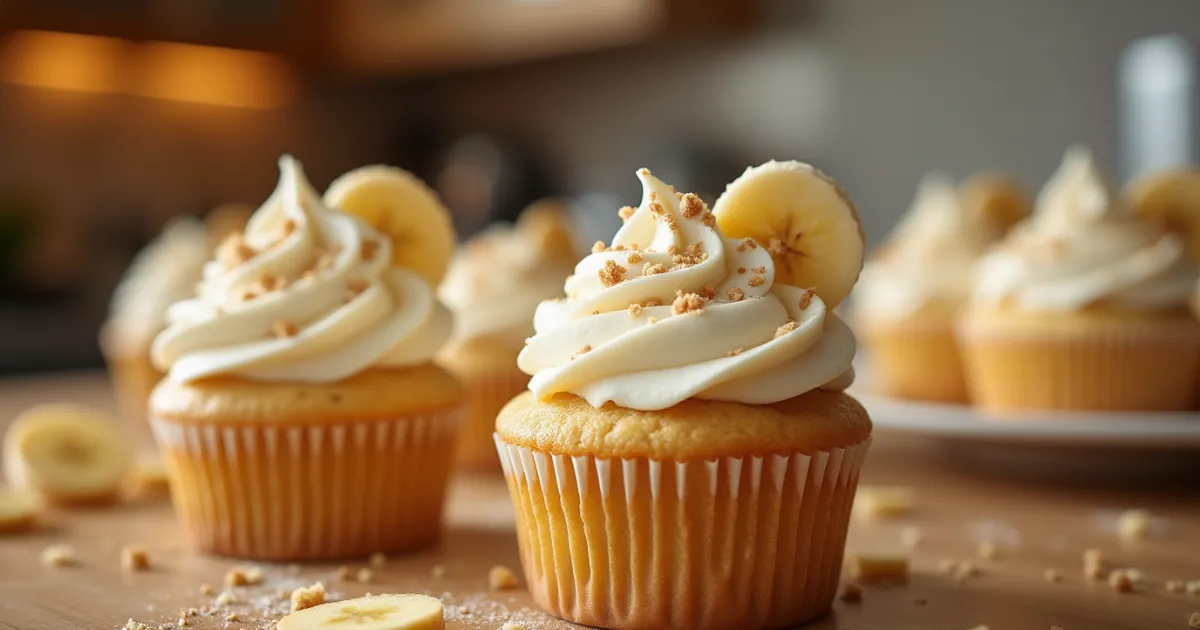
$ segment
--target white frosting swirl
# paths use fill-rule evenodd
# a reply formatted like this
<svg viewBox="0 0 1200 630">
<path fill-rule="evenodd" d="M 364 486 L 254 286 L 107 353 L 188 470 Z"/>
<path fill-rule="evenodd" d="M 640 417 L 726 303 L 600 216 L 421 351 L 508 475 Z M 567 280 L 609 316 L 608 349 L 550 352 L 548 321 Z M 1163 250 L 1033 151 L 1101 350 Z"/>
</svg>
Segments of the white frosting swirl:
<svg viewBox="0 0 1200 630">
<path fill-rule="evenodd" d="M 523 346 L 523 341 L 533 333 L 532 317 L 539 302 L 560 295 L 564 278 L 571 273 L 574 260 L 546 255 L 536 237 L 520 225 L 496 224 L 488 228 L 465 245 L 455 258 L 439 291 L 440 298 L 453 310 L 455 317 L 455 333 L 449 346 L 457 346 L 485 338 L 514 348 L 514 353 Z"/>
<path fill-rule="evenodd" d="M 451 334 L 452 320 L 449 311 L 436 300 L 432 287 L 414 271 L 392 266 L 392 242 L 358 219 L 326 208 L 304 176 L 300 164 L 288 155 L 280 159 L 281 177 L 278 187 L 247 224 L 243 241 L 249 256 L 208 262 L 197 297 L 175 304 L 169 311 L 170 326 L 153 342 L 152 358 L 176 382 L 187 382 L 222 374 L 271 381 L 334 382 L 373 367 L 397 367 L 427 362 Z"/>
<path fill-rule="evenodd" d="M 583 258 L 565 284 L 567 299 L 543 302 L 534 317 L 535 334 L 518 358 L 519 368 L 533 376 L 529 388 L 542 400 L 561 392 L 573 393 L 598 408 L 608 402 L 639 411 L 664 409 L 690 398 L 766 404 L 792 398 L 817 388 L 844 389 L 852 379 L 851 364 L 856 346 L 853 334 L 816 296 L 797 287 L 774 284 L 774 263 L 765 248 L 751 242 L 723 238 L 706 207 L 693 195 L 677 198 L 674 190 L 643 169 L 637 173 L 645 188 L 641 204 L 617 233 L 610 248 Z M 648 302 L 661 301 L 661 306 L 633 306 Z"/>
<path fill-rule="evenodd" d="M 913 315 L 930 303 L 964 304 L 968 301 L 972 288 L 972 265 L 986 250 L 989 238 L 983 226 L 969 220 L 952 180 L 942 172 L 932 172 L 922 179 L 915 200 L 878 255 L 866 263 L 856 289 L 856 305 L 866 317 L 901 318 Z"/>
<path fill-rule="evenodd" d="M 1098 304 L 1140 310 L 1166 310 L 1187 305 L 1197 278 L 1197 267 L 1187 254 L 1183 242 L 1176 236 L 1136 217 L 1117 197 L 1085 149 L 1075 147 L 1067 151 L 1062 165 L 1038 196 L 1035 216 L 1014 228 L 1002 246 L 979 261 L 976 272 L 977 286 L 974 298 L 977 303 L 990 306 L 1010 305 L 1025 310 L 1074 311 Z"/>
</svg>

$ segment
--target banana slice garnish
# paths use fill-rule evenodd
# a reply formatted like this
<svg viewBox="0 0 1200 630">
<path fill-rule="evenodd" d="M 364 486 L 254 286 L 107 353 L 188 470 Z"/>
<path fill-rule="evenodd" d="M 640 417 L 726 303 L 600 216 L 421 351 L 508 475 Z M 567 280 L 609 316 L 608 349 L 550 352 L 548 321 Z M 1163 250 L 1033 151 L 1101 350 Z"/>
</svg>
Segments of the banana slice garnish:
<svg viewBox="0 0 1200 630">
<path fill-rule="evenodd" d="M 445 626 L 443 604 L 437 599 L 429 596 L 414 594 L 384 595 L 374 595 L 316 606 L 293 613 L 281 619 L 276 626 L 277 630 L 334 630 L 342 628 L 353 628 L 357 630 L 443 630 Z"/>
<path fill-rule="evenodd" d="M 14 420 L 5 437 L 3 449 L 3 462 L 8 481 L 15 487 L 38 493 L 50 501 L 60 503 L 86 503 L 107 501 L 115 497 L 131 462 L 131 450 L 116 422 L 99 411 L 76 404 L 52 404 L 35 407 L 23 413 Z"/>
<path fill-rule="evenodd" d="M 1183 238 L 1193 258 L 1200 259 L 1200 170 L 1192 168 L 1179 168 L 1148 173 L 1133 180 L 1126 186 L 1124 193 L 1135 214 L 1145 219 L 1160 223 Z"/>
</svg>

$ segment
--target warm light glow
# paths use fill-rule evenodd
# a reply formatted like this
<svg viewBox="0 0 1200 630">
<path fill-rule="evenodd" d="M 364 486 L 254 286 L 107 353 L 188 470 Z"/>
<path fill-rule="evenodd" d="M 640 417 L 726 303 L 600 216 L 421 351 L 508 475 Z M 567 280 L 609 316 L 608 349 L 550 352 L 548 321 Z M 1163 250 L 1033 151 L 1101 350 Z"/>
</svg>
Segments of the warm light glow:
<svg viewBox="0 0 1200 630">
<path fill-rule="evenodd" d="M 14 32 L 8 37 L 0 57 L 0 78 L 7 82 L 30 86 L 75 91 L 109 93 L 122 91 L 120 64 L 131 45 L 126 41 L 113 38 L 43 31 L 26 30 Z"/>
<path fill-rule="evenodd" d="M 295 91 L 290 67 L 277 55 L 232 49 L 163 42 L 150 42 L 138 46 L 139 63 L 132 92 L 147 97 L 206 104 L 259 109 L 276 108 L 286 103 Z"/>
</svg>

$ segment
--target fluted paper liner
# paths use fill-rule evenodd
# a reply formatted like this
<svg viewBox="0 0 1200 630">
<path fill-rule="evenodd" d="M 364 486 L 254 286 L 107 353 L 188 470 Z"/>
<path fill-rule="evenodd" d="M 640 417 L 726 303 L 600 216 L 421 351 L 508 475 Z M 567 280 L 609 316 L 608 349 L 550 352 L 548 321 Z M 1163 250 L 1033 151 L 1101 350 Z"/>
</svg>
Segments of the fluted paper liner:
<svg viewBox="0 0 1200 630">
<path fill-rule="evenodd" d="M 258 559 L 299 560 L 365 556 L 374 552 L 393 552 L 421 548 L 434 542 L 440 533 L 442 506 L 462 413 L 457 410 L 380 420 L 315 423 L 225 425 L 186 423 L 156 418 L 151 421 L 171 475 L 173 503 L 186 531 L 201 549 L 218 554 Z"/>
<path fill-rule="evenodd" d="M 527 389 L 530 377 L 512 366 L 504 369 L 475 371 L 463 370 L 455 372 L 464 386 L 466 393 L 466 417 L 458 447 L 457 460 L 462 467 L 469 469 L 499 471 L 501 467 L 492 437 L 497 416 L 502 408 L 514 397 Z"/>
<path fill-rule="evenodd" d="M 528 586 L 536 602 L 551 614 L 584 625 L 626 629 L 675 628 L 720 629 L 789 628 L 827 613 L 836 592 L 852 503 L 862 462 L 871 441 L 819 452 L 684 462 L 554 455 L 506 443 L 497 434 L 496 444 L 516 509 L 519 546 Z"/>
<path fill-rule="evenodd" d="M 936 326 L 914 324 L 910 321 L 861 323 L 857 328 L 863 348 L 868 351 L 872 369 L 873 389 L 900 398 L 955 403 L 965 402 L 968 397 L 954 325 Z"/>
</svg>

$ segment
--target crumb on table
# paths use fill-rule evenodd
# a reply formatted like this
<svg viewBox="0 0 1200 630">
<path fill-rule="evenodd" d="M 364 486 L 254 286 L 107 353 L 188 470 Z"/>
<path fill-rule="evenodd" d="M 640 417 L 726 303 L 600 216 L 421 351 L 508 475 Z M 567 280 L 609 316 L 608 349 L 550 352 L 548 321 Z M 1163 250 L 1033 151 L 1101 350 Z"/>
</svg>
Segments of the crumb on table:
<svg viewBox="0 0 1200 630">
<path fill-rule="evenodd" d="M 841 601 L 849 603 L 857 603 L 862 601 L 862 588 L 857 584 L 853 582 L 847 582 L 842 587 L 839 594 Z"/>
<path fill-rule="evenodd" d="M 363 584 L 370 583 L 373 578 L 373 572 L 370 568 L 362 567 L 356 573 L 356 581 Z"/>
<path fill-rule="evenodd" d="M 910 526 L 904 528 L 901 532 L 901 542 L 906 548 L 915 549 L 920 545 L 921 537 L 921 533 L 920 529 L 914 526 Z"/>
<path fill-rule="evenodd" d="M 307 587 L 299 587 L 293 591 L 290 598 L 291 604 L 291 612 L 295 612 L 316 606 L 324 603 L 325 599 L 325 589 L 322 582 L 317 582 Z"/>
<path fill-rule="evenodd" d="M 442 579 L 446 574 L 446 567 L 440 564 L 432 566 L 431 573 L 432 577 L 436 579 Z"/>
<path fill-rule="evenodd" d="M 50 567 L 60 567 L 73 566 L 77 564 L 78 560 L 75 549 L 69 545 L 63 544 L 55 544 L 47 547 L 40 553 L 40 559 L 43 565 Z"/>
<path fill-rule="evenodd" d="M 1134 591 L 1134 582 L 1124 570 L 1113 570 L 1108 577 L 1109 586 L 1115 591 L 1121 593 L 1128 593 Z"/>
<path fill-rule="evenodd" d="M 376 552 L 371 554 L 368 560 L 369 566 L 376 569 L 381 568 L 387 563 L 387 556 L 381 552 Z"/>
<path fill-rule="evenodd" d="M 915 502 L 915 491 L 912 487 L 902 486 L 864 486 L 859 488 L 854 502 L 853 513 L 862 518 L 870 519 L 902 516 L 911 512 Z"/>
<path fill-rule="evenodd" d="M 489 586 L 491 590 L 508 590 L 516 588 L 519 584 L 518 578 L 514 572 L 506 566 L 496 565 L 489 570 L 488 577 Z"/>
<path fill-rule="evenodd" d="M 1126 510 L 1118 517 L 1117 530 L 1119 535 L 1123 538 L 1131 540 L 1145 539 L 1150 531 L 1151 517 L 1150 513 L 1145 510 L 1137 509 Z"/>
<path fill-rule="evenodd" d="M 121 553 L 121 565 L 124 570 L 129 571 L 143 571 L 150 568 L 149 554 L 143 546 L 136 544 L 129 544 L 122 548 Z"/>
<path fill-rule="evenodd" d="M 856 557 L 855 564 L 858 579 L 863 583 L 906 582 L 908 577 L 909 563 L 907 556 L 896 554 L 878 553 L 876 554 L 861 554 Z"/>
<path fill-rule="evenodd" d="M 1043 575 L 1044 579 L 1048 582 L 1055 583 L 1061 581 L 1061 576 L 1057 570 L 1052 568 L 1048 568 L 1043 571 Z"/>
<path fill-rule="evenodd" d="M 131 618 L 129 618 L 122 627 L 122 630 L 150 630 L 150 628 L 143 623 L 135 620 Z"/>
<path fill-rule="evenodd" d="M 977 549 L 977 554 L 980 558 L 987 559 L 994 559 L 998 557 L 999 550 L 996 544 L 989 540 L 978 542 Z"/>
</svg>

